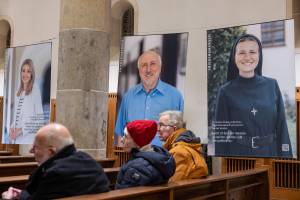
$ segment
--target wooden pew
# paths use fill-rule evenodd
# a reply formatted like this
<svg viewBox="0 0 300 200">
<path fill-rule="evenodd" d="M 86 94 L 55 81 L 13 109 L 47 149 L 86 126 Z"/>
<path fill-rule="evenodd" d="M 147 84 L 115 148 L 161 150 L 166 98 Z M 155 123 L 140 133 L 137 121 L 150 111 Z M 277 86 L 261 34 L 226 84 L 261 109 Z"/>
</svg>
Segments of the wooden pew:
<svg viewBox="0 0 300 200">
<path fill-rule="evenodd" d="M 231 199 L 235 200 L 240 199 L 246 200 L 261 199 L 269 199 L 269 192 L 268 171 L 265 169 L 256 169 L 247 171 L 224 174 L 216 176 L 215 175 L 202 179 L 193 179 L 180 181 L 157 186 L 143 186 L 119 190 L 116 190 L 105 193 L 98 194 L 77 196 L 76 197 L 62 198 L 65 200 L 114 200 L 112 199 L 135 200 L 139 199 L 148 200 L 162 200 L 167 199 L 169 200 L 182 199 L 186 200 L 191 199 L 207 199 L 214 200 Z"/>
<path fill-rule="evenodd" d="M 12 155 L 12 152 L 10 151 L 0 151 L 0 156 L 7 156 Z"/>
<path fill-rule="evenodd" d="M 27 162 L 35 162 L 35 160 L 34 156 L 30 155 L 28 156 L 0 156 L 0 163 L 12 163 Z"/>
<path fill-rule="evenodd" d="M 4 192 L 5 191 L 11 186 L 22 189 L 24 188 L 26 183 L 27 183 L 29 176 L 30 175 L 19 175 L 17 176 L 10 176 L 0 177 L 0 193 Z M 118 167 L 114 167 L 110 168 L 104 168 L 104 172 L 105 172 L 110 182 L 110 187 L 113 189 L 114 186 L 116 181 L 116 178 L 120 168 Z"/>
<path fill-rule="evenodd" d="M 102 167 L 104 168 L 108 168 L 117 167 L 116 159 L 114 158 L 96 158 L 96 161 L 101 164 Z"/>
<path fill-rule="evenodd" d="M 0 177 L 0 193 L 1 193 L 5 191 L 11 186 L 21 189 L 23 189 L 28 180 L 29 176 L 30 175 L 17 175 L 19 176 L 14 176 Z"/>
<path fill-rule="evenodd" d="M 37 168 L 37 163 L 35 162 L 24 162 L 22 163 L 4 163 L 0 164 L 0 177 L 9 176 L 26 175 L 30 174 L 33 170 Z"/>
<path fill-rule="evenodd" d="M 11 156 L 0 156 L 0 163 L 11 163 L 28 162 L 35 162 L 35 159 L 33 155 L 19 156 L 13 156 L 9 155 Z M 115 158 L 98 158 L 95 160 L 101 164 L 103 168 L 114 167 L 116 167 L 117 163 Z"/>
<path fill-rule="evenodd" d="M 18 163 L 1 163 L 0 166 L 0 177 L 7 176 L 8 176 L 27 175 L 32 173 L 37 167 L 37 162 L 22 162 Z M 105 158 L 103 159 L 96 159 L 97 162 L 101 164 L 103 168 L 106 168 L 115 167 L 115 159 L 113 158 Z"/>
</svg>

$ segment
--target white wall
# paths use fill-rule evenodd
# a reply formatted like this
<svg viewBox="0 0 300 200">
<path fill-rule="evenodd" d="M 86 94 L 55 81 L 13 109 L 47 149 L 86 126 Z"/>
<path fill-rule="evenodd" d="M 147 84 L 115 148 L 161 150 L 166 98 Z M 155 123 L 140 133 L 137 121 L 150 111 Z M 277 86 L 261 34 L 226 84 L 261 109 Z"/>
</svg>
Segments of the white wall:
<svg viewBox="0 0 300 200">
<path fill-rule="evenodd" d="M 263 50 L 264 58 L 264 63 L 263 74 L 267 74 L 267 76 L 276 78 L 280 87 L 282 94 L 287 94 L 294 102 L 295 96 L 295 88 L 296 80 L 295 82 L 296 77 L 295 72 L 295 49 L 294 42 L 295 40 L 293 36 L 294 30 L 292 21 L 287 21 L 285 28 L 285 41 L 286 39 L 285 45 L 280 47 L 266 48 Z M 272 57 L 272 55 L 280 55 L 280 57 L 271 59 L 266 59 Z"/>
<path fill-rule="evenodd" d="M 127 0 L 132 3 L 136 11 L 135 22 L 136 34 L 170 33 L 183 32 L 189 32 L 187 67 L 187 73 L 185 85 L 185 117 L 188 127 L 204 140 L 207 134 L 207 80 L 206 76 L 207 72 L 206 47 L 206 30 L 214 28 L 248 24 L 281 19 L 286 19 L 286 0 L 179 0 Z M 12 23 L 12 46 L 16 46 L 41 42 L 51 40 L 53 41 L 53 53 L 51 93 L 52 98 L 56 97 L 58 47 L 60 0 L 0 0 L 0 16 L 9 16 Z M 117 80 L 110 80 L 110 91 L 116 91 L 115 84 Z M 115 72 L 116 67 L 112 67 L 112 72 Z M 114 79 L 118 76 L 112 73 Z"/>
<path fill-rule="evenodd" d="M 8 19 L 11 26 L 12 32 L 12 42 L 11 46 L 19 46 L 43 42 L 48 41 L 52 41 L 52 71 L 51 76 L 52 79 L 51 84 L 51 98 L 55 98 L 56 96 L 57 69 L 58 53 L 58 45 L 59 23 L 60 1 L 61 0 L 0 0 L 0 18 Z M 0 88 L 4 88 L 1 84 Z"/>
</svg>

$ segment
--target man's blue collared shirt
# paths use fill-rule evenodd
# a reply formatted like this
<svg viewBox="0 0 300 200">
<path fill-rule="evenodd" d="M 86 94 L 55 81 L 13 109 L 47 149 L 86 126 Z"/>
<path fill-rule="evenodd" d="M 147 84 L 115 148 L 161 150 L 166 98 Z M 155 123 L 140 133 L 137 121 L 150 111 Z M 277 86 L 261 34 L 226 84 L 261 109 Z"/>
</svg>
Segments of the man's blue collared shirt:
<svg viewBox="0 0 300 200">
<path fill-rule="evenodd" d="M 132 88 L 123 96 L 119 111 L 118 112 L 118 116 L 115 128 L 115 133 L 120 136 L 124 136 L 124 129 L 127 123 L 135 120 L 142 119 L 149 119 L 158 121 L 160 113 L 167 110 L 178 110 L 183 111 L 184 102 L 181 93 L 174 87 L 160 80 L 153 90 L 148 93 L 145 91 L 143 86 L 141 83 Z M 161 145 L 158 135 L 152 140 L 152 144 Z"/>
</svg>

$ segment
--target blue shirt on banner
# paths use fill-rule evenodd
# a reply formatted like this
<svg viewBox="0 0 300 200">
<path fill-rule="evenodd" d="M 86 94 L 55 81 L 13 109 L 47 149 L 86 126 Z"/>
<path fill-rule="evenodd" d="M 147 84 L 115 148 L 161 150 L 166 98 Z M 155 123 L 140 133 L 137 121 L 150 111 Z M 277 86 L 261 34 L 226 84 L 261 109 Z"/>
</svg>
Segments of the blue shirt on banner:
<svg viewBox="0 0 300 200">
<path fill-rule="evenodd" d="M 119 136 L 124 136 L 124 129 L 127 123 L 135 120 L 142 119 L 147 119 L 154 120 L 158 121 L 160 113 L 167 110 L 176 110 L 183 111 L 184 102 L 181 93 L 174 87 L 160 80 L 159 79 L 157 86 L 152 90 L 148 94 L 144 89 L 142 83 L 139 84 L 130 89 L 129 91 L 124 94 L 120 107 L 115 128 L 115 133 Z M 162 144 L 157 133 L 155 138 L 153 139 L 152 144 L 162 146 Z"/>
</svg>

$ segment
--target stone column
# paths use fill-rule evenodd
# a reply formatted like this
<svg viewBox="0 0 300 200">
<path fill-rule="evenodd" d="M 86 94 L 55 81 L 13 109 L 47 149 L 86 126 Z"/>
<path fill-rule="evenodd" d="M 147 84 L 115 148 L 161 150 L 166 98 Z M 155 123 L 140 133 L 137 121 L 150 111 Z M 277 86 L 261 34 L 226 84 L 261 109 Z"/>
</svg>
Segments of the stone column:
<svg viewBox="0 0 300 200">
<path fill-rule="evenodd" d="M 71 132 L 74 138 L 76 147 L 91 154 L 95 157 L 105 157 L 106 149 L 107 127 L 108 93 L 109 50 L 110 38 L 109 28 L 110 26 L 110 18 L 111 0 L 61 0 L 60 22 L 59 45 L 58 61 L 57 104 L 56 116 L 57 122 L 66 125 Z"/>
</svg>

